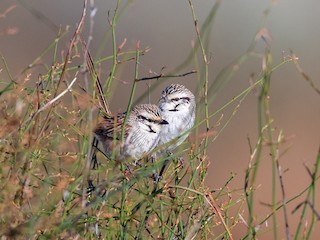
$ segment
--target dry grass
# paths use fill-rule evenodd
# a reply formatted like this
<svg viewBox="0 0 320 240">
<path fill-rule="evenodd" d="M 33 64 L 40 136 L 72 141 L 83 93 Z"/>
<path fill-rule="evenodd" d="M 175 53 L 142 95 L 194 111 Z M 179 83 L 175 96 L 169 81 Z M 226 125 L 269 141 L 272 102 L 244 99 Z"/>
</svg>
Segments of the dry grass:
<svg viewBox="0 0 320 240">
<path fill-rule="evenodd" d="M 157 76 L 154 78 L 180 77 L 184 75 L 180 70 L 190 61 L 196 62 L 197 71 L 186 70 L 187 74 L 197 72 L 198 84 L 198 102 L 197 123 L 193 130 L 195 137 L 192 141 L 188 141 L 172 155 L 159 158 L 155 163 L 146 162 L 129 172 L 123 166 L 107 160 L 101 153 L 97 155 L 99 166 L 93 169 L 91 162 L 92 142 L 93 137 L 92 130 L 98 116 L 98 108 L 101 95 L 96 89 L 97 76 L 88 74 L 86 67 L 86 52 L 82 35 L 85 11 L 83 12 L 63 60 L 59 61 L 57 49 L 61 47 L 59 39 L 66 38 L 66 34 L 59 34 L 56 40 L 46 49 L 45 54 L 52 55 L 53 63 L 47 67 L 47 72 L 35 79 L 38 75 L 35 66 L 37 60 L 22 72 L 19 77 L 13 79 L 4 58 L 1 68 L 11 78 L 11 82 L 1 82 L 0 101 L 1 116 L 0 121 L 0 196 L 0 234 L 3 239 L 196 239 L 233 239 L 232 233 L 239 225 L 246 226 L 247 232 L 242 239 L 253 239 L 260 237 L 259 227 L 272 217 L 274 238 L 278 238 L 278 212 L 282 211 L 286 225 L 288 212 L 286 205 L 291 201 L 298 198 L 303 199 L 297 209 L 302 209 L 301 220 L 297 229 L 289 229 L 288 225 L 283 236 L 290 240 L 295 233 L 295 239 L 311 239 L 315 223 L 319 218 L 316 208 L 315 190 L 319 176 L 320 152 L 318 155 L 314 169 L 307 169 L 311 178 L 310 185 L 299 194 L 290 199 L 285 194 L 285 188 L 282 181 L 282 171 L 279 162 L 281 145 L 285 140 L 282 132 L 275 133 L 269 104 L 270 84 L 272 73 L 285 64 L 294 62 L 313 89 L 317 91 L 316 84 L 301 70 L 293 53 L 275 66 L 272 62 L 268 44 L 262 58 L 263 66 L 261 75 L 249 86 L 215 112 L 209 112 L 210 105 L 224 85 L 228 84 L 243 62 L 252 56 L 256 43 L 262 39 L 267 39 L 266 30 L 258 32 L 246 53 L 218 74 L 213 84 L 209 85 L 209 61 L 207 55 L 206 35 L 221 1 L 213 7 L 204 24 L 199 26 L 192 2 L 189 1 L 196 35 L 198 40 L 188 57 L 175 72 Z M 210 189 L 204 184 L 209 164 L 207 157 L 207 149 L 232 120 L 241 106 L 243 100 L 254 90 L 260 92 L 258 101 L 259 109 L 259 134 L 257 143 L 251 143 L 251 158 L 247 169 L 244 189 L 238 190 L 231 189 L 227 186 L 233 179 L 233 175 L 220 189 Z M 126 62 L 134 61 L 136 65 L 131 97 L 128 106 L 128 110 L 133 102 L 135 90 L 143 80 L 153 81 L 153 77 L 138 78 L 139 58 L 147 53 L 148 49 L 140 50 L 138 43 L 136 49 L 126 51 L 123 44 L 116 46 L 115 24 L 120 10 L 117 5 L 113 16 L 109 16 L 109 25 L 114 54 L 93 63 L 97 64 L 112 59 L 112 66 L 106 82 L 101 86 L 108 95 L 119 66 L 124 67 Z M 261 220 L 257 221 L 254 207 L 256 203 L 254 196 L 257 185 L 256 178 L 260 172 L 259 165 L 263 158 L 261 153 L 266 150 L 270 152 L 273 165 L 273 198 L 270 214 Z M 231 111 L 230 116 L 218 120 L 220 127 L 218 131 L 214 130 L 209 120 L 226 109 Z M 159 171 L 164 163 L 169 160 L 169 164 L 159 183 L 154 181 L 152 177 L 153 171 Z M 305 218 L 310 219 L 310 225 L 301 232 Z M 281 187 L 282 195 L 277 197 L 275 191 L 276 185 Z M 88 2 L 84 1 L 84 11 Z"/>
</svg>

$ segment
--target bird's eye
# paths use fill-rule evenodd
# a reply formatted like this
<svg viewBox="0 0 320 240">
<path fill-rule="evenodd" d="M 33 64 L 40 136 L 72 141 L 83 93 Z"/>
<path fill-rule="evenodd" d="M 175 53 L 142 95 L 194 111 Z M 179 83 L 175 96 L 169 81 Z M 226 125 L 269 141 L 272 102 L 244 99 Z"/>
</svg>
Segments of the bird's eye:
<svg viewBox="0 0 320 240">
<path fill-rule="evenodd" d="M 138 118 L 141 120 L 147 120 L 147 118 L 141 115 L 138 115 Z"/>
<path fill-rule="evenodd" d="M 150 122 L 154 122 L 156 121 L 149 118 L 145 117 L 141 115 L 140 115 L 137 117 L 141 120 L 144 120 Z"/>
<path fill-rule="evenodd" d="M 170 100 L 175 101 L 179 101 L 181 99 L 179 98 L 173 98 Z"/>
<path fill-rule="evenodd" d="M 188 102 L 190 101 L 190 98 L 188 97 L 182 97 L 184 98 L 180 98 Z"/>
</svg>

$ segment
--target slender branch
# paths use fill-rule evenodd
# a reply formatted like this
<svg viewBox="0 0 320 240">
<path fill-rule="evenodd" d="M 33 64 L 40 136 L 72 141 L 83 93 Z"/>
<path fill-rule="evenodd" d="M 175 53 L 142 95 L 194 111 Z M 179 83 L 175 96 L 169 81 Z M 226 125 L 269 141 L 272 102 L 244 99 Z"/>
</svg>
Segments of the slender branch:
<svg viewBox="0 0 320 240">
<path fill-rule="evenodd" d="M 16 8 L 16 6 L 18 5 L 14 4 L 10 6 L 5 10 L 1 13 L 0 14 L 0 18 L 6 18 L 7 14 L 12 11 L 12 10 Z"/>
<path fill-rule="evenodd" d="M 231 233 L 229 229 L 224 220 L 224 217 L 223 217 L 221 212 L 220 209 L 212 196 L 212 195 L 209 191 L 208 195 L 210 200 L 210 204 L 211 206 L 218 215 L 227 233 L 231 240 L 233 240 L 232 234 Z"/>
<path fill-rule="evenodd" d="M 95 83 L 98 93 L 100 108 L 101 106 L 107 115 L 111 116 L 111 113 L 109 105 L 106 99 L 105 100 L 103 89 L 99 78 L 94 66 L 93 60 L 87 47 L 84 41 L 80 40 L 85 50 L 85 58 L 88 70 L 91 76 L 91 78 Z"/>
<path fill-rule="evenodd" d="M 86 44 L 86 54 L 90 46 L 92 39 L 93 41 L 93 36 L 94 20 L 95 14 L 96 16 L 97 9 L 94 5 L 94 0 L 90 0 L 90 15 L 89 13 L 90 18 L 89 31 Z M 86 74 L 84 77 L 84 79 L 86 90 L 87 91 L 89 91 L 89 82 Z M 83 67 L 85 71 L 86 62 L 87 58 L 85 57 L 83 64 Z"/>
<path fill-rule="evenodd" d="M 46 109 L 51 106 L 64 95 L 69 91 L 71 90 L 71 88 L 76 81 L 77 79 L 77 77 L 75 77 L 67 88 L 63 91 L 57 96 L 51 100 L 42 107 L 39 109 L 29 117 L 26 121 L 27 122 L 31 120 L 38 115 L 38 114 Z"/>
<path fill-rule="evenodd" d="M 279 179 L 282 196 L 283 211 L 285 224 L 286 234 L 287 240 L 289 240 L 291 239 L 289 227 L 289 220 L 287 211 L 286 198 L 284 183 L 283 179 L 282 170 L 281 166 L 279 162 L 279 155 L 280 157 L 279 150 L 279 146 L 278 146 L 282 141 L 283 136 L 281 130 L 277 141 L 276 154 L 275 159 L 276 165 L 278 172 Z"/>
<path fill-rule="evenodd" d="M 309 84 L 319 95 L 320 93 L 320 88 L 317 87 L 315 83 L 308 74 L 305 73 L 302 68 L 299 64 L 298 61 L 298 57 L 294 54 L 292 50 L 291 51 L 291 57 L 296 68 L 301 75 Z"/>
<path fill-rule="evenodd" d="M 59 87 L 63 79 L 68 65 L 71 57 L 71 53 L 74 46 L 76 42 L 77 37 L 80 33 L 81 29 L 84 24 L 85 17 L 86 13 L 87 0 L 84 0 L 83 6 L 82 13 L 79 23 L 74 33 L 70 43 L 69 46 L 68 51 L 66 55 L 65 60 L 60 77 L 57 84 L 53 97 L 55 98 L 57 96 L 59 89 Z M 38 135 L 40 137 L 46 128 L 49 121 L 49 117 L 52 111 L 52 106 L 54 105 L 50 105 L 49 111 L 47 115 L 40 131 Z M 38 137 L 37 142 L 39 139 Z"/>
<path fill-rule="evenodd" d="M 117 0 L 116 9 L 115 7 L 114 14 L 112 20 L 109 19 L 109 11 L 108 13 L 108 17 L 109 25 L 111 26 L 112 38 L 112 46 L 113 55 L 112 53 L 113 58 L 113 62 L 112 66 L 107 83 L 106 89 L 107 93 L 108 94 L 110 90 L 114 77 L 116 70 L 117 64 L 118 52 L 116 40 L 115 28 L 117 20 L 118 12 L 120 4 L 120 0 Z"/>
<path fill-rule="evenodd" d="M 175 75 L 165 75 L 161 73 L 161 74 L 155 76 L 149 77 L 145 77 L 136 79 L 136 81 L 142 81 L 155 79 L 164 78 L 171 78 L 182 77 L 192 74 L 197 73 L 197 71 L 196 70 L 192 70 L 192 71 L 181 74 Z"/>
</svg>

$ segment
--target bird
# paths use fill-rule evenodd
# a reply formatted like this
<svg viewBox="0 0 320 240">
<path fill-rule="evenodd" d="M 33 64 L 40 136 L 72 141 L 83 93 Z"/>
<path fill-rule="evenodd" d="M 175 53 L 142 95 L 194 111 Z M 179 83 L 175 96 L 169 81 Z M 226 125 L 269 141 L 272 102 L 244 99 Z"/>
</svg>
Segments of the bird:
<svg viewBox="0 0 320 240">
<path fill-rule="evenodd" d="M 127 159 L 129 161 L 137 161 L 143 158 L 155 148 L 158 144 L 161 130 L 164 126 L 168 125 L 168 122 L 162 118 L 161 111 L 157 105 L 149 104 L 142 104 L 134 107 L 130 112 L 126 123 L 124 124 L 126 113 L 121 113 L 114 116 L 104 116 L 94 129 L 94 133 L 96 137 L 103 146 L 103 151 L 108 158 L 114 158 L 115 160 L 122 161 Z M 124 127 L 123 142 L 122 139 L 122 130 Z"/>
<path fill-rule="evenodd" d="M 160 136 L 158 145 L 160 146 L 172 141 L 172 145 L 166 146 L 166 150 L 170 151 L 174 149 L 180 145 L 188 136 L 190 132 L 189 131 L 193 126 L 195 121 L 196 103 L 194 94 L 188 89 L 184 86 L 180 84 L 172 84 L 164 88 L 158 105 L 162 116 L 168 123 L 161 128 Z M 177 139 L 174 141 L 172 140 Z"/>
</svg>

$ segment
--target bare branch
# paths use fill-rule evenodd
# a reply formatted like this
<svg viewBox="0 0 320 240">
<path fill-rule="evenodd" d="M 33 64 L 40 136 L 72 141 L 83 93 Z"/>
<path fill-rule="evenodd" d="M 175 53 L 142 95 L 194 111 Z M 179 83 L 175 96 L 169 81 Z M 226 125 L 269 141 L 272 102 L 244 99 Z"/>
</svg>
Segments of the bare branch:
<svg viewBox="0 0 320 240">
<path fill-rule="evenodd" d="M 192 74 L 197 73 L 197 71 L 196 70 L 192 70 L 192 71 L 185 73 L 177 75 L 165 75 L 161 73 L 161 74 L 151 77 L 145 77 L 137 79 L 135 80 L 138 81 L 142 81 L 155 79 L 164 78 L 171 78 L 182 77 Z"/>
</svg>

